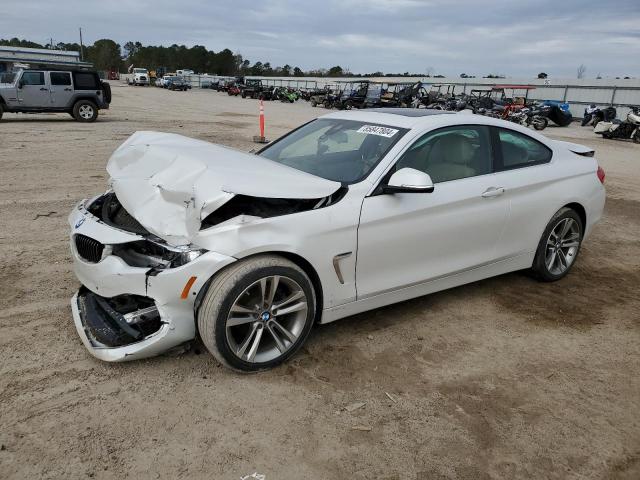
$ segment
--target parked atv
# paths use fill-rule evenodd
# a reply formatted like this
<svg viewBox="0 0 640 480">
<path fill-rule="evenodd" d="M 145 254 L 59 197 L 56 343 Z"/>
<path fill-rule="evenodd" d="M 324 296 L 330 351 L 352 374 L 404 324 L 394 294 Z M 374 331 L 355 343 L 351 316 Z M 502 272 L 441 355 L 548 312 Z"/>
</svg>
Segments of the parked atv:
<svg viewBox="0 0 640 480">
<path fill-rule="evenodd" d="M 273 92 L 273 100 L 279 100 L 285 102 L 294 103 L 298 99 L 298 95 L 296 91 L 292 89 L 289 89 L 285 87 L 276 87 Z"/>
<path fill-rule="evenodd" d="M 242 98 L 250 97 L 251 98 L 260 98 L 262 93 L 265 91 L 265 87 L 260 79 L 247 79 L 244 84 L 243 88 L 241 90 L 241 94 Z"/>
<path fill-rule="evenodd" d="M 342 110 L 347 110 L 355 108 L 361 108 L 365 107 L 369 82 L 367 81 L 362 81 L 358 82 L 349 82 L 337 101 L 335 101 L 333 106 Z"/>
</svg>

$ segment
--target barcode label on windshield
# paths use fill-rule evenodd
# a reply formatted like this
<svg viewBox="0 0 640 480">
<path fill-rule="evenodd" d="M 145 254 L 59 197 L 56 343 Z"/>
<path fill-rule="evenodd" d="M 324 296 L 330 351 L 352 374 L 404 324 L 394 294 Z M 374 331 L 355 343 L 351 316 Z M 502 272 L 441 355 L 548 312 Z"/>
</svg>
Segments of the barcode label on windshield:
<svg viewBox="0 0 640 480">
<path fill-rule="evenodd" d="M 363 125 L 357 132 L 362 133 L 376 135 L 390 138 L 392 137 L 399 131 L 396 129 L 385 127 L 370 125 Z"/>
</svg>

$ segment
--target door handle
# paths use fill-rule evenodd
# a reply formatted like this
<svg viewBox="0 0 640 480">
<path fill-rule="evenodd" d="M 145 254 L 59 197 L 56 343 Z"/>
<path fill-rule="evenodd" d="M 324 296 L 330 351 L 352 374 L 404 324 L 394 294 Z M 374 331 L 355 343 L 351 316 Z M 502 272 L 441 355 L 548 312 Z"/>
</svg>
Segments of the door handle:
<svg viewBox="0 0 640 480">
<path fill-rule="evenodd" d="M 43 87 L 44 88 L 40 88 L 40 91 L 48 91 L 48 89 Z"/>
<path fill-rule="evenodd" d="M 64 91 L 72 91 L 72 89 L 70 88 L 65 88 Z"/>
<path fill-rule="evenodd" d="M 485 198 L 496 197 L 502 195 L 505 191 L 504 187 L 491 187 L 486 190 L 486 191 L 482 193 L 482 197 Z"/>
</svg>

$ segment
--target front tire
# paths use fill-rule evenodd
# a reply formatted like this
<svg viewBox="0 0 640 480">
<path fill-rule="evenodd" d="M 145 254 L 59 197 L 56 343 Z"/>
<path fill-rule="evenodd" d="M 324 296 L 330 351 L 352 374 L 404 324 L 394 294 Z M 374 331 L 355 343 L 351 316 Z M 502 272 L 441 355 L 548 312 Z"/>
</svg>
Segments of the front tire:
<svg viewBox="0 0 640 480">
<path fill-rule="evenodd" d="M 316 311 L 316 297 L 312 283 L 304 271 L 291 261 L 277 255 L 261 255 L 234 263 L 214 277 L 207 290 L 197 314 L 198 327 L 203 343 L 216 359 L 226 366 L 236 370 L 249 372 L 271 368 L 285 361 L 297 352 L 308 336 L 313 325 Z"/>
<path fill-rule="evenodd" d="M 583 238 L 584 230 L 580 216 L 572 208 L 564 207 L 553 216 L 546 228 L 539 243 L 533 263 L 532 270 L 541 281 L 549 282 L 556 281 L 567 275 L 577 258 Z"/>
<path fill-rule="evenodd" d="M 76 102 L 73 108 L 73 116 L 77 121 L 82 122 L 93 122 L 97 119 L 98 115 L 98 109 L 96 104 L 88 100 L 81 100 Z"/>
</svg>

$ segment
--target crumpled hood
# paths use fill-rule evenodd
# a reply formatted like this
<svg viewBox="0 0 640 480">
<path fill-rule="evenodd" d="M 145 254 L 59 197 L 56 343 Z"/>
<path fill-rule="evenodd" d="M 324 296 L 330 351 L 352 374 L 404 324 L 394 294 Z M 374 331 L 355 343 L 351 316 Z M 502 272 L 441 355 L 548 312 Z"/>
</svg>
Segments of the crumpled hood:
<svg viewBox="0 0 640 480">
<path fill-rule="evenodd" d="M 286 166 L 258 156 L 175 134 L 141 131 L 132 135 L 113 153 L 107 165 L 111 186 L 126 211 L 150 232 L 172 244 L 188 244 L 199 230 L 202 219 L 238 194 L 264 198 L 319 199 L 330 195 L 340 188 L 340 184 Z"/>
</svg>

